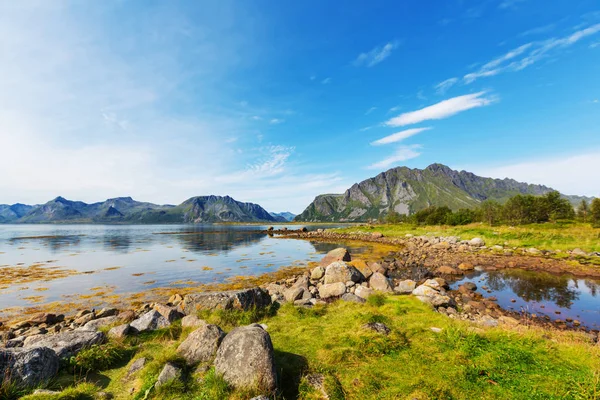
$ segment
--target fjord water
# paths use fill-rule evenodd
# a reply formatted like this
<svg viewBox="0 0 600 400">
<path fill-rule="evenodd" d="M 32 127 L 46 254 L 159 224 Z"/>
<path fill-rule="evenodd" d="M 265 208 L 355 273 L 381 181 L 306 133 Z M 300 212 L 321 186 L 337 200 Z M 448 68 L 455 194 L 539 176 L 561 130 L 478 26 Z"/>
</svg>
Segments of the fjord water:
<svg viewBox="0 0 600 400">
<path fill-rule="evenodd" d="M 455 288 L 466 282 L 472 282 L 476 284 L 479 291 L 486 297 L 495 296 L 499 305 L 504 309 L 535 314 L 539 317 L 547 317 L 552 320 L 579 320 L 583 326 L 592 329 L 600 329 L 600 280 L 580 278 L 568 275 L 556 275 L 544 272 L 539 272 L 516 269 L 507 269 L 494 271 L 475 272 L 456 282 L 451 287 Z"/>
<path fill-rule="evenodd" d="M 310 261 L 318 261 L 324 253 L 336 247 L 336 244 L 313 243 L 303 240 L 295 240 L 272 237 L 263 232 L 268 226 L 216 225 L 0 225 L 0 278 L 5 267 L 27 267 L 40 264 L 45 268 L 57 267 L 81 272 L 59 279 L 15 284 L 11 282 L 0 283 L 0 309 L 11 307 L 30 306 L 73 298 L 79 295 L 88 295 L 91 289 L 106 288 L 115 293 L 133 293 L 147 291 L 157 287 L 172 287 L 222 282 L 231 277 L 243 275 L 258 275 L 275 271 L 280 267 L 306 265 Z M 359 253 L 366 248 L 353 248 L 353 253 Z M 296 225 L 289 229 L 302 228 Z"/>
</svg>

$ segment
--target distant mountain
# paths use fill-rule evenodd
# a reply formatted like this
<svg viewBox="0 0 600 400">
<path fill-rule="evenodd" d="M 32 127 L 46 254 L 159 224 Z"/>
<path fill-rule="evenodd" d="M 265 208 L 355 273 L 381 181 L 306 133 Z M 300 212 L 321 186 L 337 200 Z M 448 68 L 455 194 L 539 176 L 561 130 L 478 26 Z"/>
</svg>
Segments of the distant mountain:
<svg viewBox="0 0 600 400">
<path fill-rule="evenodd" d="M 480 177 L 470 172 L 453 170 L 443 164 L 433 164 L 422 170 L 403 167 L 394 168 L 354 185 L 343 194 L 328 194 L 317 196 L 304 212 L 296 217 L 296 221 L 364 221 L 386 215 L 392 211 L 407 215 L 430 206 L 447 206 L 454 210 L 475 207 L 484 200 L 490 199 L 502 202 L 517 194 L 543 195 L 553 190 L 549 187 L 518 182 L 512 179 L 497 179 Z M 563 196 L 575 204 L 585 197 L 575 196 Z"/>
<path fill-rule="evenodd" d="M 288 222 L 293 221 L 296 215 L 292 213 L 288 212 L 282 212 L 278 213 L 270 212 L 270 215 L 278 222 Z"/>
<path fill-rule="evenodd" d="M 144 224 L 155 223 L 190 223 L 213 222 L 276 222 L 275 218 L 257 204 L 239 202 L 228 196 L 202 196 L 190 198 L 178 206 L 168 205 L 159 205 L 136 201 L 129 197 L 122 197 L 110 199 L 103 202 L 88 204 L 83 202 L 68 200 L 62 197 L 58 197 L 44 204 L 35 206 L 28 206 L 20 204 L 10 205 L 0 205 L 0 223 L 140 223 Z"/>
</svg>

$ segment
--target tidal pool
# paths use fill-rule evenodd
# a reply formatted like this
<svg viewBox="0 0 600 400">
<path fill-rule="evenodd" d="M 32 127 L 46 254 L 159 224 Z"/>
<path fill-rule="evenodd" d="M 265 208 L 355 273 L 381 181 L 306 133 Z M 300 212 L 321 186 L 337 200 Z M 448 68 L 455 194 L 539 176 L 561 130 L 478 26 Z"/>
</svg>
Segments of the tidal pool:
<svg viewBox="0 0 600 400">
<path fill-rule="evenodd" d="M 93 296 L 100 293 L 134 293 L 148 291 L 160 287 L 179 287 L 223 282 L 232 277 L 244 275 L 261 275 L 288 266 L 305 266 L 311 261 L 319 261 L 322 255 L 338 245 L 272 237 L 262 232 L 268 226 L 246 225 L 0 225 L 0 310 L 11 307 L 25 307 L 65 300 L 76 300 L 77 296 Z M 369 246 L 349 248 L 355 254 L 369 250 Z M 297 229 L 303 226 L 293 225 L 289 229 Z"/>
<path fill-rule="evenodd" d="M 600 329 L 600 280 L 590 279 L 584 279 L 567 275 L 554 275 L 549 273 L 529 271 L 517 269 L 507 269 L 495 271 L 477 272 L 466 275 L 464 279 L 455 282 L 450 286 L 455 289 L 465 282 L 474 282 L 478 287 L 478 291 L 486 297 L 494 296 L 501 307 L 508 310 L 521 311 L 540 316 L 546 316 L 553 320 L 559 319 L 563 321 L 568 319 L 580 321 L 583 326 L 592 329 Z"/>
</svg>

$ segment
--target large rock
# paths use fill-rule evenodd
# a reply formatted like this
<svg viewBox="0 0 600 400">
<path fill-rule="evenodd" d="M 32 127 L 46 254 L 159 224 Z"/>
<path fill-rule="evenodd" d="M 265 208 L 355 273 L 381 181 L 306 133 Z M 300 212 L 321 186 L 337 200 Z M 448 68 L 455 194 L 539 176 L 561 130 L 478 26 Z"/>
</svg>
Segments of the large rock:
<svg viewBox="0 0 600 400">
<path fill-rule="evenodd" d="M 342 261 L 336 261 L 327 266 L 325 271 L 324 280 L 324 284 L 331 284 L 340 282 L 345 283 L 349 281 L 356 282 L 360 282 L 364 278 L 360 272 L 353 266 L 349 265 Z"/>
<path fill-rule="evenodd" d="M 212 362 L 216 354 L 218 348 L 226 334 L 217 325 L 206 324 L 193 332 L 182 342 L 177 351 L 186 361 L 188 365 L 192 365 L 200 363 L 205 363 Z"/>
<path fill-rule="evenodd" d="M 131 329 L 130 324 L 124 324 L 111 328 L 108 333 L 109 338 L 120 339 L 125 338 L 129 333 Z"/>
<path fill-rule="evenodd" d="M 347 249 L 343 248 L 338 248 L 328 252 L 326 256 L 320 261 L 320 266 L 326 267 L 332 263 L 338 261 L 351 261 L 351 256 Z"/>
<path fill-rule="evenodd" d="M 88 322 L 82 327 L 77 330 L 87 330 L 94 331 L 100 329 L 98 328 L 109 326 L 121 322 L 121 319 L 117 316 L 110 316 L 102 318 L 93 320 Z"/>
<path fill-rule="evenodd" d="M 59 358 L 53 350 L 46 347 L 23 349 L 0 349 L 0 371 L 3 378 L 11 380 L 28 387 L 32 387 L 37 386 L 50 380 L 57 374 L 59 367 Z"/>
<path fill-rule="evenodd" d="M 183 315 L 174 307 L 167 306 L 157 303 L 158 304 L 154 304 L 153 309 L 157 311 L 166 319 L 171 323 L 183 317 Z"/>
<path fill-rule="evenodd" d="M 376 271 L 369 279 L 369 284 L 371 289 L 382 292 L 391 292 L 392 288 L 388 279 L 386 276 Z"/>
<path fill-rule="evenodd" d="M 214 363 L 216 372 L 222 376 L 231 385 L 237 388 L 246 388 L 257 386 L 262 390 L 273 392 L 276 388 L 276 373 L 273 346 L 269 334 L 257 324 L 235 328 L 226 336 L 218 350 Z"/>
<path fill-rule="evenodd" d="M 413 291 L 413 295 L 414 295 L 421 301 L 425 303 L 430 304 L 435 307 L 451 304 L 451 299 L 447 296 L 442 294 L 437 290 L 424 284 L 419 286 Z"/>
<path fill-rule="evenodd" d="M 151 310 L 141 316 L 130 324 L 130 328 L 134 333 L 138 333 L 142 332 L 151 331 L 163 328 L 170 326 L 170 322 L 156 310 Z"/>
<path fill-rule="evenodd" d="M 75 355 L 80 351 L 96 344 L 102 344 L 106 339 L 105 333 L 94 331 L 69 331 L 51 335 L 35 335 L 26 338 L 24 342 L 24 349 L 45 347 L 52 349 L 60 359 L 67 359 Z"/>
<path fill-rule="evenodd" d="M 319 292 L 319 296 L 323 299 L 340 296 L 346 292 L 346 287 L 345 283 L 337 282 L 338 283 L 326 284 L 320 286 L 318 290 Z"/>
<path fill-rule="evenodd" d="M 311 272 L 311 279 L 317 281 L 315 280 L 319 280 L 324 276 L 325 270 L 323 266 L 316 266 Z"/>
<path fill-rule="evenodd" d="M 250 289 L 238 290 L 219 292 L 211 292 L 186 295 L 182 304 L 184 312 L 189 315 L 195 313 L 199 310 L 204 309 L 214 310 L 215 309 L 234 309 L 247 310 L 254 307 L 261 308 L 268 307 L 271 303 L 271 298 L 269 294 L 261 288 L 254 288 Z"/>
<path fill-rule="evenodd" d="M 413 280 L 404 280 L 400 282 L 399 282 L 397 286 L 394 288 L 394 292 L 400 294 L 411 294 L 412 292 L 416 287 L 416 282 Z"/>
<path fill-rule="evenodd" d="M 373 290 L 367 287 L 361 285 L 356 287 L 354 294 L 359 297 L 364 299 L 368 299 L 374 292 Z"/>
<path fill-rule="evenodd" d="M 468 242 L 470 246 L 475 247 L 481 247 L 485 246 L 485 241 L 482 239 L 477 237 L 472 239 Z"/>
</svg>

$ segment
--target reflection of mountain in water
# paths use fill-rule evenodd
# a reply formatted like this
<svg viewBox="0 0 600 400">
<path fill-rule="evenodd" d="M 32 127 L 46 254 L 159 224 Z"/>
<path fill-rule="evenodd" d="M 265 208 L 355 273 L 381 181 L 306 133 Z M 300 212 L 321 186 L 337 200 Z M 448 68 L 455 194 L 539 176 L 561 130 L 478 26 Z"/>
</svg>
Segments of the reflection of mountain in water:
<svg viewBox="0 0 600 400">
<path fill-rule="evenodd" d="M 104 235 L 103 240 L 103 245 L 105 250 L 110 251 L 122 253 L 128 253 L 132 243 L 131 235 L 129 233 L 123 234 L 123 232 L 119 232 L 118 234 L 108 234 Z"/>
<path fill-rule="evenodd" d="M 31 242 L 38 243 L 42 246 L 47 247 L 53 252 L 57 252 L 66 248 L 75 250 L 76 248 L 80 246 L 81 240 L 84 237 L 77 235 L 53 236 L 48 236 L 32 237 L 14 238 L 9 240 L 9 242 L 19 246 L 22 244 L 20 243 Z"/>
<path fill-rule="evenodd" d="M 238 247 L 243 247 L 257 243 L 267 237 L 267 234 L 257 231 L 222 231 L 220 232 L 214 231 L 212 232 L 207 232 L 188 234 L 178 234 L 174 235 L 184 248 L 196 252 L 212 252 L 216 251 L 225 252 L 230 251 Z"/>
<path fill-rule="evenodd" d="M 498 291 L 505 290 L 507 286 L 517 295 L 526 301 L 551 301 L 561 307 L 570 308 L 571 302 L 575 301 L 579 299 L 579 293 L 575 288 L 569 287 L 569 283 L 573 281 L 569 277 L 552 275 L 547 273 L 518 270 L 507 270 L 500 272 L 488 272 L 487 284 L 491 290 Z"/>
</svg>

